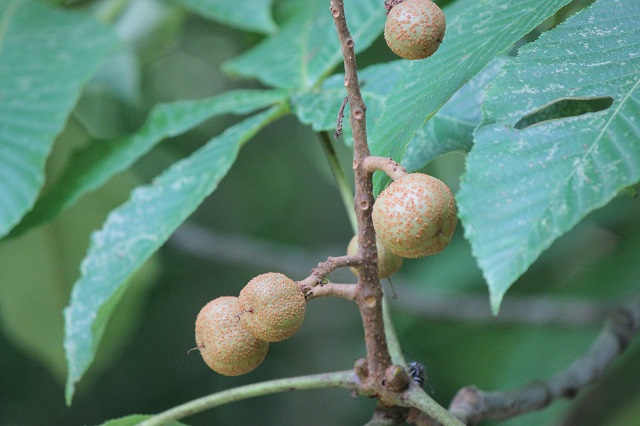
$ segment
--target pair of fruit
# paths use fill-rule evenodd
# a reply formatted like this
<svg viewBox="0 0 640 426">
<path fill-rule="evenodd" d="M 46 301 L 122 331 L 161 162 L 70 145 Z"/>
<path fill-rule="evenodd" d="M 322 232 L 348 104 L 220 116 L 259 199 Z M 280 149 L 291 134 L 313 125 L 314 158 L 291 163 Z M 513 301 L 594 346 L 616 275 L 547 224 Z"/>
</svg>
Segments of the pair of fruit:
<svg viewBox="0 0 640 426">
<path fill-rule="evenodd" d="M 269 342 L 277 342 L 292 336 L 300 327 L 304 318 L 306 304 L 303 292 L 295 282 L 281 273 L 266 273 L 253 278 L 241 291 L 239 297 L 226 296 L 218 298 L 205 305 L 197 316 L 195 331 L 197 346 L 206 364 L 215 371 L 225 376 L 235 376 L 247 373 L 255 369 L 265 358 L 268 350 Z"/>
<path fill-rule="evenodd" d="M 386 42 L 392 51 L 402 58 L 413 60 L 423 59 L 432 55 L 438 48 L 444 37 L 446 26 L 445 17 L 441 9 L 430 0 L 392 0 L 387 3 L 388 15 L 385 26 L 384 34 Z"/>
<path fill-rule="evenodd" d="M 393 182 L 379 195 L 373 207 L 372 218 L 375 231 L 378 256 L 378 270 L 380 278 L 386 278 L 398 271 L 402 264 L 402 258 L 417 258 L 435 254 L 443 250 L 449 243 L 455 230 L 457 222 L 457 211 L 453 195 L 447 185 L 438 179 L 422 173 L 413 173 L 404 175 Z M 355 236 L 349 244 L 347 254 L 356 254 L 358 246 Z"/>
</svg>

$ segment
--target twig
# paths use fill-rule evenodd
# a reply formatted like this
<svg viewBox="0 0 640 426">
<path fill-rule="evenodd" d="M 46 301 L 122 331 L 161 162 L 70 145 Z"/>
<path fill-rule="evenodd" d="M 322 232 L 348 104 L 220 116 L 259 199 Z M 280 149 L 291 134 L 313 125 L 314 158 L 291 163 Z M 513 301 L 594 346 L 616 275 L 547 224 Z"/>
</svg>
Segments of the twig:
<svg viewBox="0 0 640 426">
<path fill-rule="evenodd" d="M 327 275 L 336 269 L 344 267 L 355 267 L 361 264 L 361 258 L 355 254 L 355 256 L 345 255 L 346 256 L 332 257 L 331 256 L 324 262 L 320 262 L 308 277 L 302 280 L 298 281 L 298 285 L 304 289 L 306 287 L 313 287 L 324 284 Z"/>
<path fill-rule="evenodd" d="M 326 284 L 317 286 L 310 289 L 306 295 L 306 299 L 308 300 L 327 297 L 339 297 L 348 300 L 354 301 L 356 298 L 356 284 L 348 284 L 328 283 Z"/>
<path fill-rule="evenodd" d="M 561 371 L 546 381 L 534 382 L 515 390 L 504 392 L 487 392 L 472 386 L 465 387 L 458 392 L 451 403 L 449 410 L 466 424 L 473 425 L 484 419 L 503 420 L 545 407 L 558 398 L 574 398 L 578 392 L 601 377 L 609 366 L 628 345 L 640 328 L 640 300 L 622 307 L 614 311 L 607 320 L 601 332 L 586 352 L 565 369 Z"/>
<path fill-rule="evenodd" d="M 397 162 L 390 158 L 381 157 L 377 156 L 368 156 L 364 161 L 363 166 L 367 172 L 372 173 L 378 170 L 385 172 L 391 179 L 395 180 L 407 174 L 406 170 Z"/>
<path fill-rule="evenodd" d="M 359 387 L 359 380 L 352 369 L 347 371 L 328 373 L 281 379 L 247 385 L 216 393 L 190 401 L 153 416 L 138 424 L 138 426 L 155 426 L 165 424 L 171 421 L 178 420 L 191 415 L 232 402 L 260 396 L 297 390 L 332 388 L 343 388 L 355 390 Z"/>
<path fill-rule="evenodd" d="M 376 249 L 375 233 L 371 216 L 374 201 L 373 196 L 372 175 L 363 167 L 364 159 L 371 155 L 367 142 L 366 125 L 366 108 L 360 90 L 358 79 L 354 45 L 354 41 L 348 29 L 342 0 L 331 0 L 330 9 L 341 45 L 345 72 L 344 83 L 347 91 L 350 109 L 350 122 L 354 143 L 355 198 L 354 203 L 358 225 L 358 255 L 362 262 L 358 270 L 358 279 L 357 302 L 363 322 L 368 365 L 370 373 L 368 380 L 373 384 L 380 384 L 384 377 L 385 370 L 391 363 L 385 335 L 382 311 L 382 300 L 383 294 L 378 275 L 375 261 Z"/>
</svg>

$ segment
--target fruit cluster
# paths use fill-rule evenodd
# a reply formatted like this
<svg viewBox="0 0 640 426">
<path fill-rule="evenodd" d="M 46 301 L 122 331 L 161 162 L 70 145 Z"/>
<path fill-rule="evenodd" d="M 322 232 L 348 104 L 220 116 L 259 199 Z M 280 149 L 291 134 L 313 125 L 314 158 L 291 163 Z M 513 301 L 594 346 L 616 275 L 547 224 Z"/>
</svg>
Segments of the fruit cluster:
<svg viewBox="0 0 640 426">
<path fill-rule="evenodd" d="M 264 359 L 268 350 L 269 342 L 277 342 L 292 336 L 300 327 L 304 318 L 306 303 L 303 292 L 295 282 L 281 273 L 266 273 L 253 278 L 241 291 L 238 297 L 225 296 L 217 298 L 205 305 L 197 316 L 195 331 L 197 347 L 207 365 L 216 372 L 228 376 L 242 375 L 255 369 Z"/>
<path fill-rule="evenodd" d="M 229 376 L 236 376 L 250 372 L 264 360 L 270 343 L 290 338 L 300 327 L 304 319 L 306 304 L 305 296 L 300 285 L 281 273 L 266 273 L 253 278 L 240 292 L 238 297 L 227 296 L 218 298 L 205 305 L 197 316 L 195 331 L 197 347 L 207 365 L 216 372 Z M 398 271 L 404 258 L 416 258 L 434 254 L 444 249 L 451 239 L 457 223 L 455 202 L 452 193 L 442 181 L 422 173 L 402 174 L 380 194 L 374 204 L 372 214 L 373 225 L 376 233 L 378 276 L 385 279 Z M 358 243 L 355 236 L 351 241 L 347 251 L 350 256 L 358 253 Z"/>
<path fill-rule="evenodd" d="M 449 244 L 457 224 L 457 212 L 454 197 L 447 185 L 438 179 L 422 173 L 403 174 L 381 192 L 373 206 L 372 218 L 375 231 L 378 257 L 378 274 L 380 278 L 388 278 L 400 269 L 404 258 L 419 258 L 435 254 L 441 251 Z M 347 254 L 352 255 L 357 253 L 358 245 L 356 237 L 353 237 L 347 249 Z"/>
</svg>

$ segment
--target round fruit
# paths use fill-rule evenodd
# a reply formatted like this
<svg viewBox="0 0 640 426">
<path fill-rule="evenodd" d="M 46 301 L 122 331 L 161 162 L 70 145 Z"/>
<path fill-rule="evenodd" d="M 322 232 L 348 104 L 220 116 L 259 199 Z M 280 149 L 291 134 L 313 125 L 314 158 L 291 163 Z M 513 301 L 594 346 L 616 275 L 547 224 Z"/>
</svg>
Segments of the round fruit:
<svg viewBox="0 0 640 426">
<path fill-rule="evenodd" d="M 391 252 L 383 243 L 377 235 L 376 237 L 376 242 L 378 261 L 378 276 L 382 279 L 387 278 L 396 273 L 402 265 L 403 258 Z M 357 236 L 354 236 L 349 243 L 347 250 L 347 255 L 353 255 L 357 254 L 358 247 Z M 358 272 L 356 268 L 350 268 L 356 276 Z"/>
<path fill-rule="evenodd" d="M 372 215 L 373 222 L 377 235 L 387 248 L 397 255 L 408 258 L 416 258 L 435 254 L 443 250 L 448 244 L 455 230 L 457 222 L 457 212 L 453 195 L 447 186 L 438 179 L 422 173 L 412 173 L 403 176 L 390 184 L 378 197 L 374 205 Z"/>
<path fill-rule="evenodd" d="M 266 273 L 253 278 L 241 291 L 239 296 L 240 320 L 243 327 L 256 338 L 271 342 L 283 340 L 293 335 L 303 323 L 306 305 L 304 294 L 296 283 L 281 273 Z"/>
<path fill-rule="evenodd" d="M 240 325 L 237 315 L 240 310 L 238 304 L 238 298 L 226 296 L 215 299 L 203 307 L 197 317 L 195 329 L 196 343 L 204 360 L 209 367 L 220 374 L 228 376 L 238 376 L 254 370 L 264 359 L 267 353 L 269 343 L 255 338 Z"/>
<path fill-rule="evenodd" d="M 413 60 L 423 59 L 432 55 L 438 48 L 444 37 L 446 26 L 445 17 L 441 9 L 430 0 L 406 0 L 396 5 L 389 11 L 385 26 L 384 34 L 386 42 L 392 51 L 402 58 Z"/>
</svg>

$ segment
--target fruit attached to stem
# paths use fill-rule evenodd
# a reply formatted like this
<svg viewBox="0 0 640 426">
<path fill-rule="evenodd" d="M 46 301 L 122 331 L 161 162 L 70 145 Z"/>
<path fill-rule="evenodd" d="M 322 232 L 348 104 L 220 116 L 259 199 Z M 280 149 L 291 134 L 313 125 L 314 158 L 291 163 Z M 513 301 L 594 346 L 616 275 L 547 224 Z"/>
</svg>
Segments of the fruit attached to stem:
<svg viewBox="0 0 640 426">
<path fill-rule="evenodd" d="M 195 333 L 197 346 L 204 360 L 209 367 L 220 374 L 228 376 L 238 376 L 254 370 L 264 359 L 267 353 L 269 343 L 263 340 L 257 339 L 245 330 L 238 321 L 237 315 L 240 310 L 237 297 L 224 296 L 210 302 L 202 308 L 196 319 Z"/>
<path fill-rule="evenodd" d="M 387 248 L 397 255 L 408 258 L 417 258 L 435 254 L 441 251 L 448 245 L 455 230 L 457 222 L 457 213 L 454 197 L 447 185 L 438 179 L 422 173 L 412 173 L 403 176 L 394 181 L 380 194 L 375 202 L 372 214 L 373 224 L 377 235 Z"/>
<path fill-rule="evenodd" d="M 445 17 L 441 9 L 430 0 L 405 0 L 392 7 L 388 14 L 384 32 L 385 40 L 392 51 L 402 58 L 413 60 L 423 59 L 435 53 L 444 37 L 446 26 Z"/>
<path fill-rule="evenodd" d="M 243 327 L 256 338 L 272 342 L 284 340 L 294 334 L 302 324 L 304 317 L 306 304 L 303 292 L 295 282 L 284 275 L 279 273 L 266 273 L 253 278 L 241 291 L 239 297 L 239 306 L 242 313 L 239 317 Z"/>
<path fill-rule="evenodd" d="M 391 252 L 377 236 L 376 238 L 378 272 L 378 276 L 382 279 L 387 278 L 396 273 L 401 268 L 402 264 L 403 258 Z M 358 248 L 357 236 L 354 236 L 349 243 L 347 250 L 347 255 L 356 255 Z M 356 276 L 358 272 L 356 268 L 350 268 Z"/>
</svg>

